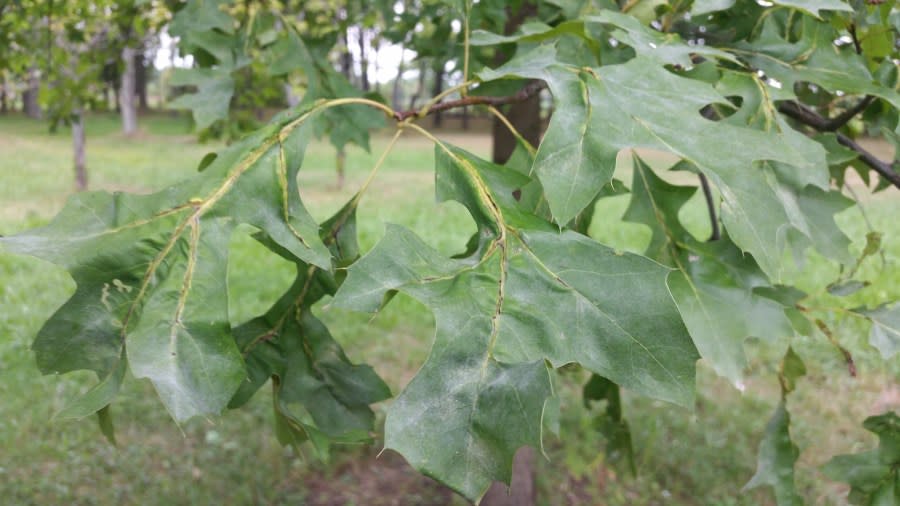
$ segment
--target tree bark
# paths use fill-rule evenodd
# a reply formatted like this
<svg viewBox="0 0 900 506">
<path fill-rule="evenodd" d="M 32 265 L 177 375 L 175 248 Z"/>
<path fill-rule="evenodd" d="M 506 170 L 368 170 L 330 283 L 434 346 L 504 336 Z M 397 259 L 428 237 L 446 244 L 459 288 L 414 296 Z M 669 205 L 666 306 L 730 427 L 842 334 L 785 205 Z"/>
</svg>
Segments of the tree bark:
<svg viewBox="0 0 900 506">
<path fill-rule="evenodd" d="M 73 120 L 71 124 L 72 137 L 73 141 L 73 156 L 76 186 L 78 191 L 84 191 L 87 187 L 88 181 L 86 164 L 85 149 L 86 144 L 83 113 L 80 108 L 73 111 Z"/>
<path fill-rule="evenodd" d="M 364 28 L 361 25 L 358 29 L 358 46 L 360 53 L 360 75 L 361 87 L 364 92 L 369 92 L 371 88 L 368 73 L 368 56 L 366 44 L 366 33 Z"/>
<path fill-rule="evenodd" d="M 139 50 L 136 53 L 134 57 L 135 69 L 135 79 L 136 77 L 135 87 L 138 98 L 139 109 L 141 112 L 145 112 L 149 110 L 149 107 L 147 91 L 147 64 L 145 60 L 143 52 Z"/>
<path fill-rule="evenodd" d="M 5 84 L 4 82 L 2 89 L 0 89 L 0 114 L 6 115 L 8 112 L 8 108 L 7 93 Z"/>
<path fill-rule="evenodd" d="M 121 77 L 121 88 L 118 95 L 123 128 L 123 133 L 127 136 L 134 136 L 137 132 L 137 114 L 135 101 L 136 81 L 135 49 L 131 47 L 125 47 L 122 51 L 122 58 L 124 62 L 124 71 Z"/>
<path fill-rule="evenodd" d="M 442 61 L 435 64 L 433 68 L 434 74 L 434 80 L 432 92 L 432 97 L 438 96 L 443 90 L 443 83 L 445 71 L 444 62 Z M 441 128 L 443 121 L 443 115 L 441 111 L 436 111 L 432 116 L 434 128 Z"/>
<path fill-rule="evenodd" d="M 419 99 L 424 92 L 427 69 L 426 62 L 422 60 L 419 65 L 419 72 L 417 88 L 415 92 L 410 99 L 408 110 L 416 109 L 416 105 Z"/>
<path fill-rule="evenodd" d="M 26 115 L 31 118 L 36 119 L 41 119 L 42 115 L 42 111 L 38 101 L 39 90 L 40 86 L 40 79 L 36 68 L 31 68 L 28 73 L 28 81 L 27 88 L 23 93 L 23 108 Z"/>
<path fill-rule="evenodd" d="M 529 142 L 535 146 L 539 144 L 541 135 L 540 106 L 540 94 L 536 93 L 525 101 L 509 105 L 505 111 L 506 115 L 510 122 L 522 135 Z M 516 139 L 500 120 L 494 118 L 492 130 L 493 142 L 493 162 L 502 164 L 506 162 L 516 147 Z M 507 7 L 507 21 L 504 27 L 505 34 L 512 34 L 529 17 L 537 14 L 537 4 L 527 0 L 514 13 L 511 8 Z M 511 57 L 498 51 L 494 63 L 498 66 Z"/>
<path fill-rule="evenodd" d="M 348 31 L 346 28 L 340 35 L 343 45 L 340 57 L 340 64 L 341 72 L 349 82 L 353 83 L 352 62 L 352 56 L 349 50 L 349 42 Z"/>
<path fill-rule="evenodd" d="M 526 100 L 506 106 L 504 113 L 510 122 L 528 142 L 535 146 L 540 143 L 542 128 L 540 116 L 540 93 L 536 93 Z M 492 126 L 493 144 L 493 161 L 500 164 L 505 163 L 510 157 L 516 147 L 516 138 L 502 122 L 495 118 Z"/>
<path fill-rule="evenodd" d="M 403 72 L 405 71 L 405 45 L 401 45 L 401 58 L 398 65 L 397 74 L 393 84 L 391 102 L 393 107 L 398 110 L 402 107 L 401 102 L 402 99 L 401 94 L 401 88 Z"/>
</svg>

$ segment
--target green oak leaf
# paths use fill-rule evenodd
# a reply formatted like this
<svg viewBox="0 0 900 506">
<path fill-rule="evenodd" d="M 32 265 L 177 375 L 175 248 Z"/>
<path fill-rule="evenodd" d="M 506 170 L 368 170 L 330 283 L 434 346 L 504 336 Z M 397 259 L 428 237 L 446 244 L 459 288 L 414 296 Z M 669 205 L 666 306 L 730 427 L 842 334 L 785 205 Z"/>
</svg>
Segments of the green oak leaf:
<svg viewBox="0 0 900 506">
<path fill-rule="evenodd" d="M 185 94 L 180 96 L 169 104 L 169 107 L 177 109 L 182 108 L 191 110 L 197 129 L 204 129 L 216 121 L 227 117 L 229 106 L 234 90 L 235 83 L 229 72 L 216 69 L 198 68 L 194 69 L 175 69 L 170 80 L 170 85 L 175 86 L 189 85 L 198 88 L 196 92 Z"/>
<path fill-rule="evenodd" d="M 226 280 L 229 240 L 236 223 L 247 223 L 266 233 L 276 244 L 307 262 L 330 270 L 332 256 L 318 236 L 318 226 L 300 202 L 295 179 L 312 129 L 307 120 L 318 111 L 314 108 L 279 118 L 269 126 L 222 151 L 203 172 L 186 181 L 149 195 L 94 192 L 77 194 L 70 199 L 61 213 L 47 226 L 0 239 L 0 244 L 12 253 L 29 254 L 65 267 L 77 284 L 76 292 L 43 326 L 33 344 L 39 366 L 43 373 L 61 373 L 82 369 L 94 370 L 102 378 L 116 378 L 126 359 L 136 378 L 150 378 L 169 412 L 179 422 L 196 415 L 216 414 L 224 408 L 245 375 L 243 361 L 233 338 L 228 317 Z M 74 416 L 109 403 L 117 390 L 116 381 L 89 392 Z"/>
<path fill-rule="evenodd" d="M 350 83 L 345 76 L 335 70 L 327 61 L 327 52 L 331 46 L 326 46 L 320 42 L 304 40 L 294 29 L 285 31 L 275 43 L 265 49 L 263 56 L 272 75 L 284 75 L 297 70 L 301 71 L 306 78 L 306 91 L 303 98 L 303 103 L 309 103 L 321 99 L 326 99 L 363 96 L 362 92 Z M 331 108 L 323 112 L 316 124 L 318 136 L 327 134 L 332 144 L 339 149 L 350 143 L 355 144 L 369 151 L 369 131 L 384 127 L 384 114 L 369 107 L 354 105 Z"/>
<path fill-rule="evenodd" d="M 773 0 L 774 4 L 782 6 L 801 10 L 821 19 L 820 11 L 824 10 L 833 11 L 840 11 L 853 12 L 853 8 L 848 4 L 841 0 Z"/>
<path fill-rule="evenodd" d="M 604 185 L 611 179 L 617 154 L 623 149 L 642 147 L 671 152 L 693 163 L 717 185 L 723 197 L 723 219 L 736 245 L 751 253 L 769 277 L 780 278 L 782 253 L 786 247 L 785 232 L 787 213 L 770 183 L 770 175 L 758 165 L 760 161 L 770 160 L 785 163 L 806 174 L 826 173 L 824 150 L 818 144 L 799 135 L 767 132 L 709 120 L 700 115 L 700 109 L 714 103 L 729 105 L 728 101 L 707 84 L 675 75 L 652 60 L 639 56 L 626 63 L 591 69 L 577 68 L 554 62 L 554 47 L 541 46 L 533 51 L 519 56 L 497 69 L 480 73 L 484 80 L 511 77 L 544 79 L 553 93 L 559 114 L 554 115 L 535 158 L 534 170 L 541 182 L 556 223 L 566 223 L 588 205 Z M 689 137 L 682 134 L 686 131 L 694 132 Z"/>
<path fill-rule="evenodd" d="M 790 416 L 786 408 L 786 401 L 782 400 L 766 427 L 764 435 L 759 447 L 757 471 L 750 481 L 744 487 L 744 491 L 762 486 L 768 486 L 773 489 L 778 506 L 797 506 L 803 504 L 802 498 L 795 492 L 794 475 L 794 465 L 799 455 L 799 450 L 791 439 L 789 428 L 790 424 Z"/>
<path fill-rule="evenodd" d="M 590 39 L 585 32 L 584 22 L 580 20 L 563 21 L 554 27 L 542 22 L 532 21 L 523 23 L 513 35 L 502 35 L 484 30 L 473 30 L 470 37 L 470 44 L 474 46 L 485 46 L 509 43 L 518 43 L 539 42 L 560 37 L 564 35 L 574 35 L 585 40 Z"/>
<path fill-rule="evenodd" d="M 782 304 L 754 293 L 753 288 L 767 285 L 764 275 L 751 258 L 742 255 L 726 236 L 716 241 L 704 243 L 697 240 L 683 227 L 678 218 L 679 211 L 696 190 L 695 186 L 675 186 L 661 179 L 636 155 L 633 164 L 632 199 L 623 220 L 648 225 L 653 233 L 645 255 L 678 269 L 669 275 L 668 284 L 683 319 L 700 354 L 717 373 L 735 383 L 740 382 L 746 362 L 742 343 L 747 337 L 755 337 L 771 341 L 794 334 Z"/>
<path fill-rule="evenodd" d="M 829 478 L 849 483 L 851 487 L 849 498 L 852 503 L 867 506 L 894 506 L 900 504 L 900 417 L 894 412 L 888 412 L 881 415 L 868 417 L 862 425 L 869 431 L 877 435 L 879 440 L 878 448 L 870 451 L 854 454 L 836 456 L 822 468 Z"/>
<path fill-rule="evenodd" d="M 386 447 L 400 451 L 415 468 L 444 482 L 473 501 L 479 499 L 493 480 L 508 481 L 513 454 L 521 445 L 541 446 L 541 416 L 552 390 L 547 368 L 573 362 L 641 394 L 687 405 L 692 399 L 695 353 L 664 283 L 669 270 L 641 256 L 614 251 L 574 231 L 560 233 L 548 223 L 524 213 L 512 190 L 529 181 L 522 173 L 481 160 L 463 150 L 442 145 L 435 156 L 438 199 L 454 199 L 466 206 L 479 227 L 478 241 L 467 258 L 446 258 L 403 227 L 389 226 L 382 241 L 351 267 L 333 302 L 341 307 L 370 312 L 378 311 L 388 293 L 399 290 L 419 300 L 434 312 L 437 326 L 434 345 L 425 365 L 389 409 L 385 427 Z"/>
<path fill-rule="evenodd" d="M 796 389 L 796 383 L 798 379 L 806 375 L 807 371 L 804 363 L 800 357 L 794 351 L 792 347 L 788 347 L 787 351 L 784 356 L 780 365 L 779 378 L 781 383 L 782 393 L 785 397 Z"/>
<path fill-rule="evenodd" d="M 885 360 L 891 359 L 900 349 L 900 304 L 885 304 L 874 309 L 859 308 L 853 311 L 866 317 L 872 322 L 869 338 L 869 343 L 879 351 Z"/>
<path fill-rule="evenodd" d="M 688 67 L 692 65 L 691 54 L 711 58 L 737 62 L 736 58 L 727 52 L 708 46 L 691 46 L 684 42 L 678 34 L 665 34 L 646 26 L 633 16 L 602 8 L 598 14 L 584 17 L 583 19 L 568 21 L 552 26 L 538 22 L 525 23 L 519 29 L 518 33 L 511 35 L 500 35 L 482 31 L 473 32 L 473 45 L 492 45 L 515 42 L 519 43 L 540 42 L 556 39 L 566 35 L 576 36 L 592 46 L 597 44 L 595 37 L 585 29 L 591 26 L 601 25 L 615 27 L 610 36 L 618 41 L 631 47 L 637 54 L 664 64 L 670 64 Z"/>
<path fill-rule="evenodd" d="M 611 10 L 602 10 L 598 15 L 584 17 L 586 23 L 597 23 L 616 27 L 611 34 L 613 38 L 631 47 L 637 55 L 665 64 L 679 65 L 683 67 L 689 67 L 693 65 L 692 55 L 700 56 L 712 59 L 737 62 L 736 58 L 727 52 L 708 46 L 691 46 L 684 42 L 678 34 L 660 32 L 643 24 L 634 16 Z"/>
<path fill-rule="evenodd" d="M 762 70 L 768 78 L 776 79 L 784 90 L 792 91 L 797 82 L 809 82 L 820 86 L 833 93 L 838 92 L 852 95 L 859 94 L 871 94 L 884 99 L 895 108 L 900 108 L 900 95 L 893 89 L 880 85 L 870 72 L 863 57 L 857 54 L 851 46 L 837 47 L 833 42 L 839 35 L 829 24 L 819 22 L 805 15 L 802 19 L 799 39 L 794 42 L 788 41 L 781 33 L 778 23 L 770 17 L 764 22 L 759 36 L 751 42 L 740 44 L 734 52 L 755 68 Z"/>
<path fill-rule="evenodd" d="M 260 241 L 274 252 L 297 265 L 297 276 L 294 283 L 266 314 L 248 321 L 234 329 L 235 339 L 247 363 L 247 378 L 232 398 L 229 407 L 237 408 L 245 404 L 266 381 L 272 378 L 276 396 L 275 407 L 279 439 L 284 443 L 294 444 L 310 439 L 320 456 L 326 457 L 330 441 L 355 442 L 368 440 L 374 424 L 374 414 L 368 405 L 390 398 L 391 394 L 387 386 L 369 366 L 352 364 L 322 322 L 311 313 L 312 305 L 326 296 L 334 294 L 339 282 L 332 273 L 302 261 L 267 237 L 259 236 Z M 357 257 L 355 199 L 322 225 L 322 238 L 332 251 L 339 266 L 351 262 Z"/>
<path fill-rule="evenodd" d="M 692 16 L 698 16 L 715 12 L 727 10 L 733 6 L 736 0 L 695 0 L 692 5 L 690 12 Z"/>
<path fill-rule="evenodd" d="M 629 426 L 622 413 L 622 406 L 619 386 L 605 378 L 593 374 L 584 388 L 582 396 L 586 407 L 590 407 L 591 401 L 606 401 L 604 413 L 597 418 L 596 423 L 599 430 L 607 440 L 606 453 L 607 460 L 613 464 L 623 461 L 627 469 L 635 476 L 637 471 L 635 463 L 631 432 Z"/>
</svg>

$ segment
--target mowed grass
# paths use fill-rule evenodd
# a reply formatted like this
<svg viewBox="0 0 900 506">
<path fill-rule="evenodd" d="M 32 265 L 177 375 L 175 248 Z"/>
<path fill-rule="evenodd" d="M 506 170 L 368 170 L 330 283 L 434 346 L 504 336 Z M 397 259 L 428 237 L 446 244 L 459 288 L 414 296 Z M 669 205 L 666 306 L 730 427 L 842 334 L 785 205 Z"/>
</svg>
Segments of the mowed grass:
<svg viewBox="0 0 900 506">
<path fill-rule="evenodd" d="M 130 378 L 113 408 L 119 445 L 114 448 L 103 439 L 92 419 L 63 424 L 50 419 L 69 399 L 90 387 L 95 379 L 84 373 L 44 377 L 38 372 L 29 346 L 40 325 L 75 289 L 65 271 L 41 261 L 0 252 L 0 495 L 4 504 L 437 504 L 461 503 L 387 454 L 376 460 L 380 439 L 371 447 L 337 448 L 328 464 L 279 446 L 273 437 L 270 393 L 265 387 L 247 407 L 212 420 L 193 420 L 178 428 L 168 417 L 148 383 Z M 558 384 L 562 398 L 561 438 L 548 435 L 538 469 L 541 504 L 771 504 L 769 491 L 739 492 L 755 470 L 756 448 L 767 419 L 779 399 L 775 371 L 783 343 L 748 342 L 749 373 L 740 390 L 718 378 L 702 365 L 698 369 L 698 399 L 693 412 L 625 393 L 625 409 L 634 437 L 638 475 L 634 477 L 606 463 L 593 412 L 580 405 L 580 386 L 588 376 L 582 371 L 561 372 Z M 835 453 L 869 449 L 875 442 L 859 425 L 866 416 L 900 406 L 900 364 L 885 364 L 867 344 L 865 326 L 847 317 L 828 321 L 842 344 L 852 351 L 860 374 L 852 379 L 840 354 L 822 337 L 797 339 L 795 345 L 810 370 L 790 399 L 794 437 L 802 449 L 797 485 L 810 504 L 845 504 L 846 487 L 827 481 L 816 468 Z M 385 222 L 408 226 L 430 244 L 448 255 L 461 251 L 475 224 L 458 203 L 435 204 L 433 193 L 433 148 L 426 140 L 407 135 L 389 157 L 362 202 L 359 214 L 359 236 L 363 249 L 370 249 L 382 235 Z M 143 135 L 133 140 L 121 137 L 115 116 L 89 118 L 88 161 L 92 189 L 150 192 L 193 175 L 202 156 L 220 146 L 196 144 L 186 118 L 161 115 L 142 118 Z M 49 135 L 45 123 L 12 117 L 0 121 L 0 234 L 11 234 L 47 222 L 72 192 L 70 139 L 65 132 Z M 376 319 L 327 307 L 327 300 L 315 308 L 354 361 L 370 362 L 397 394 L 412 377 L 428 353 L 434 321 L 427 309 L 408 297 L 397 296 Z M 234 236 L 230 253 L 229 294 L 234 324 L 264 311 L 290 282 L 293 268 L 254 243 L 243 228 Z M 335 189 L 334 152 L 325 142 L 311 145 L 300 175 L 301 194 L 314 217 L 324 220 L 354 194 L 386 143 L 387 137 L 375 136 L 371 155 L 355 148 L 348 151 L 346 187 Z M 852 296 L 855 305 L 900 298 L 900 232 L 898 192 L 889 192 L 864 200 L 871 226 L 885 233 L 884 259 L 868 259 L 859 275 L 874 285 Z M 628 196 L 601 200 L 591 234 L 606 244 L 639 252 L 650 238 L 646 227 L 620 222 Z M 803 289 L 819 290 L 838 275 L 837 266 L 812 254 L 789 274 Z M 857 209 L 840 215 L 839 223 L 860 251 L 868 228 Z M 699 237 L 709 232 L 700 195 L 685 208 L 682 218 Z M 451 134 L 446 139 L 478 154 L 489 154 L 489 139 L 483 135 Z M 628 158 L 623 156 L 618 177 L 630 183 Z M 817 295 L 815 305 L 828 306 L 840 303 L 828 295 Z M 669 158 L 646 152 L 649 162 L 664 167 Z M 374 406 L 381 420 L 388 403 Z"/>
</svg>

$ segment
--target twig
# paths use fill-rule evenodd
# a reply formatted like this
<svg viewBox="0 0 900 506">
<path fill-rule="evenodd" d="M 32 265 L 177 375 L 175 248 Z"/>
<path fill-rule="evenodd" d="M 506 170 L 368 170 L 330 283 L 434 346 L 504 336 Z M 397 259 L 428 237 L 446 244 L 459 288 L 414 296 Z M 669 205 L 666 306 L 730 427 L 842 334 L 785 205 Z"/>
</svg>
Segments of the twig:
<svg viewBox="0 0 900 506">
<path fill-rule="evenodd" d="M 397 121 L 402 121 L 408 118 L 416 116 L 426 116 L 441 111 L 472 105 L 485 105 L 498 106 L 525 101 L 526 100 L 546 87 L 546 83 L 542 81 L 532 81 L 515 94 L 507 96 L 496 97 L 492 96 L 470 96 L 459 99 L 439 103 L 432 105 L 426 110 L 418 110 L 396 111 L 393 116 Z"/>
<path fill-rule="evenodd" d="M 851 377 L 857 377 L 857 370 L 854 359 L 849 351 L 839 343 L 837 339 L 829 327 L 820 319 L 816 319 L 815 322 L 820 331 L 824 334 L 832 345 L 840 352 L 844 359 Z"/>
<path fill-rule="evenodd" d="M 851 35 L 855 50 L 857 54 L 862 54 L 862 48 L 860 42 L 858 38 L 855 24 L 851 23 L 848 27 L 848 31 Z"/>
<path fill-rule="evenodd" d="M 715 241 L 720 239 L 720 231 L 717 216 L 716 217 L 715 203 L 708 180 L 703 173 L 698 173 L 701 185 L 706 202 L 712 229 L 711 235 L 708 241 Z"/>
<path fill-rule="evenodd" d="M 702 172 L 698 172 L 701 185 L 707 205 L 708 214 L 710 219 L 712 231 L 708 241 L 715 241 L 721 238 L 718 220 L 716 214 L 715 203 L 707 177 Z M 721 116 L 713 106 L 710 105 L 705 107 L 701 111 L 701 115 L 705 118 L 712 121 L 717 121 L 721 119 Z"/>
<path fill-rule="evenodd" d="M 881 161 L 868 151 L 847 136 L 836 132 L 837 141 L 841 144 L 858 153 L 859 159 L 895 186 L 900 189 L 900 174 L 894 171 L 892 164 Z M 831 120 L 824 118 L 816 112 L 803 105 L 796 102 L 789 101 L 781 103 L 778 107 L 779 112 L 819 131 L 829 131 Z"/>
<path fill-rule="evenodd" d="M 837 116 L 828 120 L 825 126 L 827 131 L 835 131 L 843 126 L 859 113 L 863 111 L 874 101 L 875 97 L 871 95 L 867 95 L 858 103 Z"/>
</svg>

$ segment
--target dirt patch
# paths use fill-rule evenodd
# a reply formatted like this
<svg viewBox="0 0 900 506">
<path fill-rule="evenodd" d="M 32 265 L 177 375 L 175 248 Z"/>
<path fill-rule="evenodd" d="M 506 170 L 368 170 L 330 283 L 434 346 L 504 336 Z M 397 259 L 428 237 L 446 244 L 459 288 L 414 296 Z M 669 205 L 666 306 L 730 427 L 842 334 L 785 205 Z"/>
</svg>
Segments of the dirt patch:
<svg viewBox="0 0 900 506">
<path fill-rule="evenodd" d="M 406 506 L 421 505 L 436 506 L 453 504 L 453 492 L 435 481 L 418 473 L 408 465 L 404 459 L 394 452 L 386 451 L 379 458 L 374 454 L 366 454 L 347 461 L 328 473 L 314 473 L 304 480 L 303 486 L 306 490 L 306 504 L 313 506 L 335 506 L 356 505 L 383 506 Z"/>
</svg>

